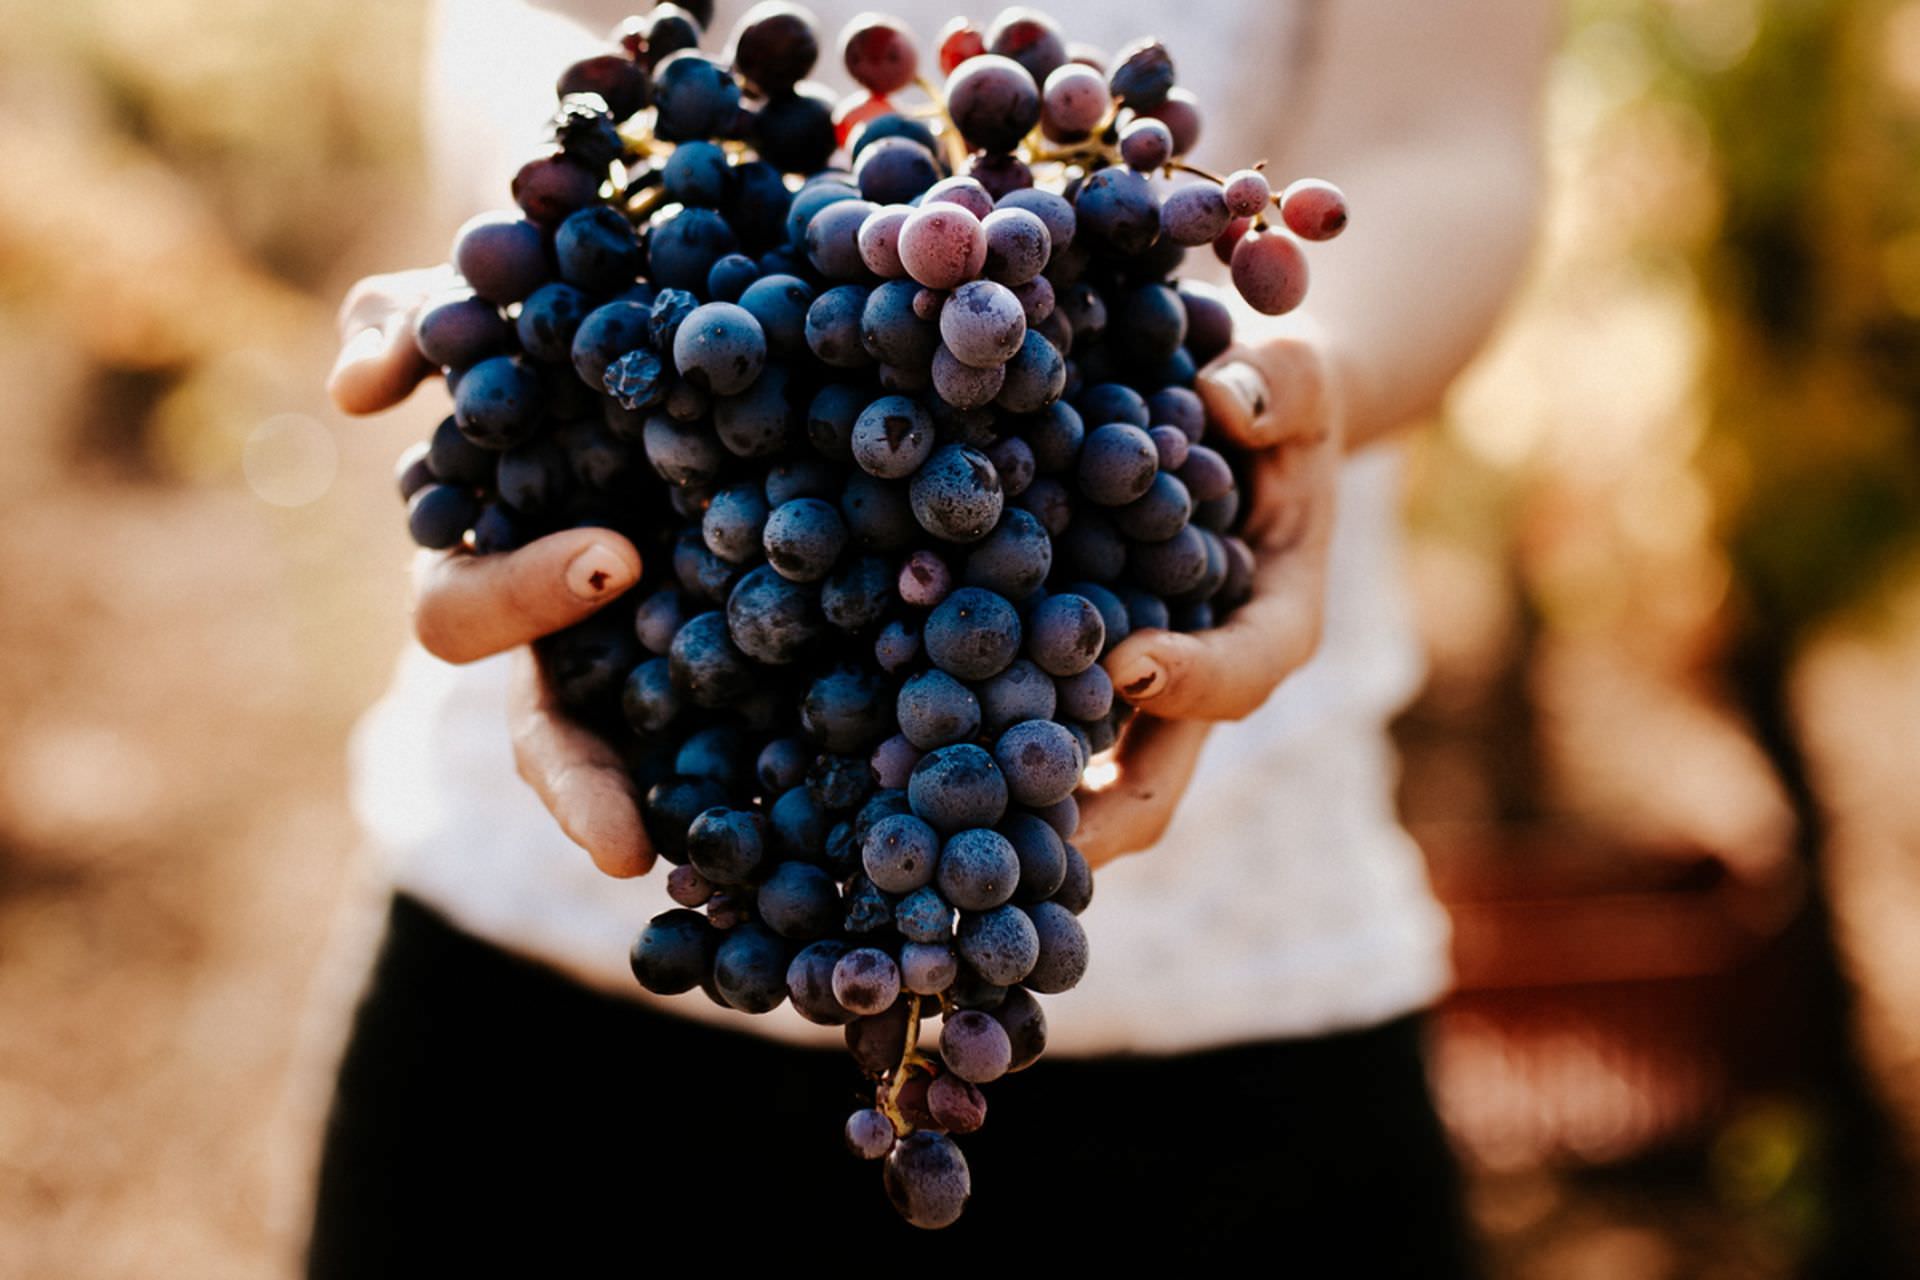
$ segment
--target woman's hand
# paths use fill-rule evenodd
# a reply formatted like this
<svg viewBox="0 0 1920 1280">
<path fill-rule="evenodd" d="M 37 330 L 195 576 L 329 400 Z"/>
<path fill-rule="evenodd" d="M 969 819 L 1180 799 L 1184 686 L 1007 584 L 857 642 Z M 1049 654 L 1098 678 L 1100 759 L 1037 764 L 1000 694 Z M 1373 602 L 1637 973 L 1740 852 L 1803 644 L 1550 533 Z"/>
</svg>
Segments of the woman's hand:
<svg viewBox="0 0 1920 1280">
<path fill-rule="evenodd" d="M 589 852 L 598 868 L 615 877 L 644 874 L 654 863 L 628 775 L 613 748 L 563 715 L 554 703 L 529 646 L 533 640 L 581 621 L 632 587 L 640 579 L 641 559 L 630 541 L 606 529 L 574 529 L 551 534 L 510 553 L 479 558 L 461 551 L 417 553 L 412 619 L 418 641 L 431 653 L 450 663 L 466 663 L 511 650 L 516 651 L 509 724 L 518 769 L 571 839 Z M 342 350 L 328 381 L 328 391 L 341 411 L 364 415 L 399 404 L 433 370 L 414 348 L 411 324 L 420 304 L 451 279 L 444 268 L 367 277 L 352 288 L 340 312 Z"/>
<path fill-rule="evenodd" d="M 1322 348 L 1302 338 L 1277 338 L 1228 350 L 1205 369 L 1197 385 L 1213 422 L 1234 441 L 1256 452 L 1245 537 L 1256 556 L 1253 596 L 1221 627 L 1194 635 L 1146 629 L 1121 642 L 1105 660 L 1117 692 L 1140 711 L 1115 748 L 1113 780 L 1080 794 L 1082 824 L 1076 843 L 1094 866 L 1152 846 L 1163 835 L 1192 774 L 1211 722 L 1242 718 L 1261 706 L 1279 683 L 1306 663 L 1318 646 L 1323 618 L 1328 550 L 1335 512 L 1336 481 L 1345 449 L 1344 417 L 1332 368 Z"/>
</svg>

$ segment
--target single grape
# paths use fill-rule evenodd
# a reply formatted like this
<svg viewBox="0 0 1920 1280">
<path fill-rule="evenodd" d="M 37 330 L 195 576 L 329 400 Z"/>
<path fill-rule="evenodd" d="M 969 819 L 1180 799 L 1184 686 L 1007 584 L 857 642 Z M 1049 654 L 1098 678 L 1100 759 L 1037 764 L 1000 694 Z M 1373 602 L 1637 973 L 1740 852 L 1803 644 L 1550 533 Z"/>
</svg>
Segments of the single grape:
<svg viewBox="0 0 1920 1280">
<path fill-rule="evenodd" d="M 1042 96 L 1041 124 L 1049 140 L 1062 143 L 1083 141 L 1104 123 L 1112 106 L 1111 95 L 1105 78 L 1099 71 L 1078 63 L 1068 63 L 1054 70 L 1046 79 Z"/>
<path fill-rule="evenodd" d="M 1050 720 L 1030 720 L 1016 724 L 1002 734 L 993 751 L 1007 782 L 1010 797 L 1018 804 L 1041 808 L 1065 798 L 1078 787 L 1084 762 L 1077 745 L 1066 727 Z"/>
<path fill-rule="evenodd" d="M 672 867 L 667 876 L 666 885 L 669 896 L 679 905 L 689 908 L 696 908 L 705 904 L 713 896 L 713 886 L 690 865 Z"/>
<path fill-rule="evenodd" d="M 989 826 L 1000 819 L 1007 805 L 1006 783 L 991 755 L 973 744 L 958 744 L 934 750 L 922 759 L 913 770 L 907 791 L 915 814 L 941 832 L 952 832 L 970 827 Z"/>
<path fill-rule="evenodd" d="M 729 930 L 715 953 L 713 971 L 714 985 L 730 1006 L 744 1013 L 765 1013 L 777 1007 L 787 999 L 786 974 L 790 958 L 788 946 L 778 935 L 760 923 L 748 921 Z"/>
<path fill-rule="evenodd" d="M 478 504 L 470 493 L 444 484 L 428 484 L 415 492 L 408 505 L 408 525 L 410 534 L 416 544 L 429 550 L 447 550 L 459 545 L 479 513 Z"/>
<path fill-rule="evenodd" d="M 954 17 L 941 30 L 937 47 L 939 64 L 943 75 L 951 76 L 961 64 L 986 52 L 984 35 L 981 29 L 966 17 Z"/>
<path fill-rule="evenodd" d="M 1170 162 L 1174 154 L 1174 140 L 1170 129 L 1160 121 L 1149 118 L 1138 118 L 1122 131 L 1120 143 L 1122 158 L 1132 170 L 1149 174 Z"/>
<path fill-rule="evenodd" d="M 761 158 L 784 172 L 814 172 L 827 165 L 839 144 L 834 95 L 826 87 L 805 81 L 791 89 L 777 92 L 752 116 L 746 132 Z"/>
<path fill-rule="evenodd" d="M 776 666 L 794 663 L 819 641 L 824 629 L 817 591 L 807 584 L 790 581 L 765 563 L 750 570 L 733 589 L 728 598 L 727 617 L 730 638 L 742 653 L 758 662 Z"/>
<path fill-rule="evenodd" d="M 1017 62 L 1036 84 L 1044 83 L 1054 71 L 1066 63 L 1068 57 L 1064 33 L 1053 19 L 1040 11 L 1024 6 L 1014 6 L 1002 11 L 985 33 L 986 48 L 991 54 L 1004 56 Z"/>
<path fill-rule="evenodd" d="M 835 965 L 832 982 L 835 997 L 843 1007 L 858 1015 L 878 1015 L 891 1007 L 900 993 L 900 975 L 894 959 L 884 951 L 869 946 L 849 950 Z"/>
<path fill-rule="evenodd" d="M 1047 1040 L 1046 1020 L 1039 1001 L 1026 989 L 1017 987 L 1009 991 L 1005 1000 L 991 1014 L 1008 1034 L 1012 1052 L 1008 1073 L 1019 1072 L 1043 1056 Z"/>
<path fill-rule="evenodd" d="M 931 882 L 941 846 L 932 826 L 910 814 L 898 814 L 883 819 L 873 826 L 862 846 L 862 867 L 873 882 L 888 892 L 909 894 Z"/>
<path fill-rule="evenodd" d="M 954 176 L 939 181 L 925 192 L 924 203 L 946 203 L 958 205 L 983 221 L 994 209 L 994 199 L 979 181 L 969 176 Z"/>
<path fill-rule="evenodd" d="M 914 476 L 909 489 L 913 517 L 927 532 L 950 542 L 971 543 L 985 537 L 997 523 L 1005 502 L 1000 482 L 990 460 L 976 450 L 957 445 L 945 445 L 938 449 Z"/>
<path fill-rule="evenodd" d="M 1230 174 L 1223 187 L 1223 197 L 1231 214 L 1236 217 L 1257 217 L 1265 212 L 1272 195 L 1270 184 L 1263 173 L 1254 169 L 1243 169 Z"/>
<path fill-rule="evenodd" d="M 914 210 L 904 203 L 884 206 L 870 214 L 862 224 L 858 234 L 858 246 L 863 261 L 869 270 L 887 281 L 907 275 L 899 250 L 899 237 L 906 221 Z"/>
<path fill-rule="evenodd" d="M 760 919 L 777 934 L 792 940 L 809 941 L 824 938 L 836 929 L 840 918 L 840 899 L 838 887 L 826 872 L 806 862 L 792 860 L 781 863 L 757 891 L 755 901 Z M 856 1013 L 864 1011 L 842 1000 L 843 1005 Z M 805 790 L 797 789 L 791 793 L 805 798 Z"/>
<path fill-rule="evenodd" d="M 1196 246 L 1211 244 L 1225 231 L 1232 219 L 1221 186 L 1209 181 L 1196 181 L 1177 188 L 1166 197 L 1161 208 L 1162 230 L 1167 237 L 1182 245 Z"/>
<path fill-rule="evenodd" d="M 1123 47 L 1115 56 L 1109 83 L 1114 97 L 1137 112 L 1151 111 L 1163 105 L 1174 85 L 1175 70 L 1170 54 L 1157 39 L 1143 38 Z"/>
<path fill-rule="evenodd" d="M 958 286 L 942 309 L 939 325 L 944 346 L 962 363 L 979 370 L 1003 365 L 1019 350 L 1026 335 L 1025 311 L 1007 286 L 987 280 L 975 280 Z"/>
<path fill-rule="evenodd" d="M 902 265 L 915 281 L 932 289 L 953 289 L 975 278 L 984 267 L 987 253 L 986 236 L 979 219 L 964 207 L 948 201 L 937 200 L 923 204 L 902 223 L 897 246 Z"/>
<path fill-rule="evenodd" d="M 725 151 L 716 144 L 705 141 L 687 141 L 675 148 L 661 171 L 662 182 L 669 197 L 680 204 L 692 207 L 720 208 L 727 200 L 731 170 Z"/>
<path fill-rule="evenodd" d="M 1203 116 L 1195 96 L 1187 89 L 1177 86 L 1169 90 L 1166 100 L 1145 114 L 1166 123 L 1174 136 L 1174 154 L 1179 157 L 1191 154 L 1198 143 L 1202 132 Z"/>
<path fill-rule="evenodd" d="M 652 86 L 644 69 L 627 57 L 616 54 L 594 56 L 572 64 L 561 75 L 556 85 L 556 96 L 562 99 L 575 95 L 594 94 L 601 98 L 615 121 L 624 120 L 650 104 Z"/>
<path fill-rule="evenodd" d="M 907 204 L 920 196 L 941 179 L 941 167 L 933 152 L 912 139 L 897 137 L 884 139 L 865 149 L 854 165 L 854 177 L 864 198 L 878 205 Z"/>
<path fill-rule="evenodd" d="M 748 84 L 767 96 L 790 90 L 811 72 L 820 54 L 815 19 L 808 10 L 784 0 L 763 0 L 744 13 L 734 29 L 728 60 Z"/>
<path fill-rule="evenodd" d="M 1012 1061 L 1012 1045 L 1006 1031 L 989 1013 L 973 1010 L 964 1010 L 954 1014 L 943 1022 L 940 1040 L 941 1056 L 952 1073 L 971 1083 L 987 1083 L 1004 1075 Z"/>
<path fill-rule="evenodd" d="M 968 59 L 949 78 L 946 89 L 948 113 L 970 147 L 991 152 L 1009 152 L 1018 145 L 1039 121 L 1041 108 L 1038 84 L 1027 68 L 1007 57 L 991 53 Z"/>
<path fill-rule="evenodd" d="M 901 1216 L 914 1226 L 931 1229 L 948 1226 L 958 1219 L 971 1192 L 970 1174 L 964 1156 L 950 1138 L 922 1129 L 898 1141 L 886 1158 L 883 1180 L 890 1200 Z"/>
<path fill-rule="evenodd" d="M 863 1159 L 873 1160 L 884 1158 L 892 1149 L 895 1142 L 895 1134 L 892 1123 L 880 1110 L 869 1108 L 852 1113 L 846 1122 L 845 1138 L 849 1151 Z"/>
<path fill-rule="evenodd" d="M 938 1125 L 952 1133 L 963 1134 L 976 1131 L 984 1125 L 987 1109 L 986 1096 L 977 1086 L 950 1072 L 934 1079 L 928 1087 L 928 1108 Z"/>
<path fill-rule="evenodd" d="M 724 134 L 740 106 L 740 87 L 726 66 L 692 48 L 675 52 L 659 62 L 654 71 L 656 118 L 653 132 L 660 140 L 674 143 L 702 141 Z"/>
<path fill-rule="evenodd" d="M 1004 597 L 977 587 L 964 587 L 951 593 L 928 617 L 923 635 L 928 655 L 939 668 L 960 679 L 974 681 L 988 679 L 1006 669 L 1019 652 L 1024 634 L 1018 613 Z"/>
<path fill-rule="evenodd" d="M 876 14 L 860 14 L 844 28 L 841 38 L 841 56 L 849 74 L 855 82 L 877 95 L 892 94 L 913 85 L 918 69 L 918 55 L 911 31 L 897 19 Z"/>
<path fill-rule="evenodd" d="M 1289 185 L 1281 196 L 1281 214 L 1287 228 L 1303 239 L 1311 241 L 1328 241 L 1339 234 L 1347 225 L 1348 211 L 1344 194 L 1332 184 L 1316 179 L 1301 179 Z"/>
<path fill-rule="evenodd" d="M 910 778 L 911 772 L 923 754 L 901 735 L 896 734 L 882 742 L 874 751 L 869 763 L 875 780 L 882 786 L 905 788 Z M 903 664 L 888 668 L 890 673 L 898 671 Z M 889 624 L 890 631 L 899 624 Z M 917 657 L 917 635 L 915 645 Z"/>
<path fill-rule="evenodd" d="M 433 365 L 467 368 L 491 356 L 510 353 L 514 339 L 514 328 L 503 318 L 494 304 L 473 295 L 453 294 L 432 301 L 422 307 L 414 323 L 413 336 L 416 349 Z M 551 285 L 546 288 L 566 288 Z"/>
<path fill-rule="evenodd" d="M 636 938 L 630 953 L 630 964 L 636 979 L 646 990 L 661 995 L 679 994 L 691 990 L 705 979 L 720 937 L 707 918 L 692 910 L 675 909 L 656 915 Z"/>
</svg>

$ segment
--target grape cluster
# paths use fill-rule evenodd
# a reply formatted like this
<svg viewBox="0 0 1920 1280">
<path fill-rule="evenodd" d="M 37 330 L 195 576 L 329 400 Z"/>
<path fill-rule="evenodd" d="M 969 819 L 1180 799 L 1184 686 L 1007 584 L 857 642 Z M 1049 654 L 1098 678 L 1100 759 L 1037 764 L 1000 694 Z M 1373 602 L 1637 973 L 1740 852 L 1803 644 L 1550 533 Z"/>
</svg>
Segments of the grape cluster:
<svg viewBox="0 0 1920 1280">
<path fill-rule="evenodd" d="M 454 412 L 399 467 L 412 535 L 424 547 L 497 554 L 573 526 L 617 528 L 641 549 L 647 573 L 628 597 L 536 647 L 559 704 L 625 753 L 676 907 L 643 928 L 630 959 L 642 986 L 759 1014 L 789 1001 L 804 1019 L 844 1028 L 849 1052 L 875 1083 L 874 1105 L 847 1120 L 848 1146 L 884 1163 L 885 1189 L 909 1222 L 935 1228 L 956 1219 L 971 1187 L 955 1142 L 985 1119 L 982 1085 L 1036 1061 L 1047 1040 L 1041 995 L 1070 990 L 1086 970 L 1091 871 L 1073 841 L 1080 778 L 1127 721 L 1099 659 L 1133 630 L 1206 628 L 1248 596 L 1254 558 L 1234 532 L 1242 501 L 1228 457 L 1209 445 L 1196 370 L 1231 343 L 1231 320 L 1216 297 L 1170 282 L 1189 246 L 1213 245 L 1252 305 L 1276 314 L 1298 304 L 1307 282 L 1300 242 L 1336 234 L 1346 217 L 1336 189 L 1307 181 L 1276 196 L 1258 168 L 1214 179 L 1186 165 L 1201 117 L 1159 42 L 1143 39 L 1106 60 L 1080 52 L 1044 14 L 1011 8 L 985 30 L 958 19 L 938 41 L 944 93 L 922 78 L 914 38 L 897 20 L 863 14 L 842 33 L 839 52 L 863 93 L 841 102 L 806 79 L 821 52 L 815 21 L 793 3 L 753 7 L 719 59 L 703 52 L 704 6 L 663 3 L 618 28 L 615 49 L 565 70 L 548 150 L 521 167 L 511 187 L 519 212 L 481 215 L 460 228 L 451 255 L 465 288 L 422 309 L 414 337 L 451 389 Z M 919 1051 L 921 1017 L 941 1017 L 938 1057 Z"/>
</svg>

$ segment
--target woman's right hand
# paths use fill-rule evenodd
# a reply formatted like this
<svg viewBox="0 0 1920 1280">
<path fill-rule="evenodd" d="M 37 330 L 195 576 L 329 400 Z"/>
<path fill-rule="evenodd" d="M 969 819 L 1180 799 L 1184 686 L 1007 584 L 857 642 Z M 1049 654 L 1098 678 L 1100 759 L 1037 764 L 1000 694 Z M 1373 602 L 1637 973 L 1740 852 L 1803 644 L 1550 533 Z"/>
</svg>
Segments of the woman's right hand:
<svg viewBox="0 0 1920 1280">
<path fill-rule="evenodd" d="M 547 806 L 569 838 L 587 850 L 601 871 L 622 878 L 646 873 L 654 863 L 629 776 L 613 747 L 560 712 L 532 654 L 531 641 L 581 621 L 631 588 L 641 576 L 641 556 L 628 540 L 609 530 L 585 527 L 551 534 L 510 553 L 480 557 L 462 551 L 418 552 L 415 563 L 412 619 L 417 639 L 429 652 L 449 663 L 465 663 L 514 650 L 509 724 L 518 772 Z M 370 414 L 400 403 L 434 370 L 413 346 L 412 322 L 424 300 L 452 281 L 443 267 L 368 277 L 351 288 L 340 312 L 341 351 L 326 385 L 335 405 L 349 414 Z"/>
</svg>

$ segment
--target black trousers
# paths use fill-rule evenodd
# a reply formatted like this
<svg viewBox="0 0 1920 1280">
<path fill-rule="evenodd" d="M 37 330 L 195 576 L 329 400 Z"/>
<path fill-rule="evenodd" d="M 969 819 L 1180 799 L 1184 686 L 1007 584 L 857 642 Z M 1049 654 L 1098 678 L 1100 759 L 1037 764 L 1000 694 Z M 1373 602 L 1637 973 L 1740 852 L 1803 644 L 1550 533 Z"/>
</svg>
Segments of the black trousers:
<svg viewBox="0 0 1920 1280">
<path fill-rule="evenodd" d="M 1279 1275 L 1417 1276 L 1432 1280 L 1473 1274 L 1455 1165 L 1431 1105 L 1421 1057 L 1419 1018 L 1321 1039 L 1250 1044 L 1183 1056 L 1048 1060 L 989 1086 L 986 1128 L 962 1139 L 975 1191 L 961 1222 L 936 1234 L 907 1227 L 886 1203 L 877 1166 L 846 1153 L 841 1126 L 863 1097 L 853 1062 L 842 1052 L 789 1048 L 748 1033 L 711 1028 L 597 993 L 461 933 L 421 904 L 400 896 L 345 1057 L 326 1130 L 308 1267 L 312 1278 L 498 1274 L 630 1275 L 684 1255 L 712 1262 L 816 1262 L 843 1270 L 942 1271 L 967 1259 L 1022 1270 L 1053 1255 L 1083 1263 L 1139 1250 L 1274 1264 Z"/>
</svg>

